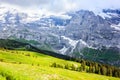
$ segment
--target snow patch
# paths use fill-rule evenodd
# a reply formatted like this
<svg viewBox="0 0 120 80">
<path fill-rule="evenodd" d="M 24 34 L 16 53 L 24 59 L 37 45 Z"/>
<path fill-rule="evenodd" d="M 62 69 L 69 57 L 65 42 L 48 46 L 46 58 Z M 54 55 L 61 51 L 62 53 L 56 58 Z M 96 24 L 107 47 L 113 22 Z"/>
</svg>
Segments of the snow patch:
<svg viewBox="0 0 120 80">
<path fill-rule="evenodd" d="M 5 27 L 4 26 L 3 31 L 7 30 L 7 27 Z"/>
<path fill-rule="evenodd" d="M 69 44 L 73 47 L 71 51 L 72 53 L 73 51 L 76 47 L 77 44 L 79 40 L 73 40 L 67 37 L 63 36 L 60 36 L 64 39 L 67 40 Z"/>
<path fill-rule="evenodd" d="M 80 41 L 83 45 L 88 46 L 89 46 L 86 42 L 81 39 L 80 40 Z"/>
<path fill-rule="evenodd" d="M 69 44 L 74 47 L 75 47 L 78 42 L 78 40 L 73 40 L 67 37 L 63 36 L 61 36 L 63 39 L 68 40 Z"/>
<path fill-rule="evenodd" d="M 101 8 L 99 11 L 99 9 L 97 10 L 92 10 L 96 16 L 98 15 L 102 17 L 104 20 L 106 17 L 111 18 L 111 16 L 109 14 L 102 12 Z"/>
<path fill-rule="evenodd" d="M 105 13 L 102 12 L 97 15 L 101 16 L 104 20 L 106 17 L 111 18 L 111 16 Z"/>
<path fill-rule="evenodd" d="M 73 40 L 67 37 L 63 36 L 60 36 L 64 39 L 69 41 L 67 42 L 73 47 L 71 51 L 71 52 L 75 49 L 78 42 L 79 42 L 87 47 L 92 48 L 94 47 L 90 46 L 84 41 L 82 39 L 78 40 Z M 63 49 L 65 49 L 64 47 Z"/>
<path fill-rule="evenodd" d="M 111 25 L 111 28 L 115 28 L 113 29 L 120 31 L 120 23 L 117 25 Z"/>
<path fill-rule="evenodd" d="M 65 46 L 60 50 L 58 51 L 61 52 L 63 54 L 67 51 L 68 47 L 67 49 Z"/>
<path fill-rule="evenodd" d="M 120 23 L 116 26 L 119 26 L 120 28 Z"/>
</svg>

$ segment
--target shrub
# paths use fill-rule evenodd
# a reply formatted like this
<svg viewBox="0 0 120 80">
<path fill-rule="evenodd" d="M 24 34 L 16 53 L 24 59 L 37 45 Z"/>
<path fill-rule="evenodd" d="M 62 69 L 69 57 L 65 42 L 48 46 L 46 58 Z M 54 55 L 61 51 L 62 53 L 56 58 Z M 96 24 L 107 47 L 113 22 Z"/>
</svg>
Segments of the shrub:
<svg viewBox="0 0 120 80">
<path fill-rule="evenodd" d="M 36 65 L 39 66 L 39 64 Z"/>
<path fill-rule="evenodd" d="M 22 64 L 22 62 L 19 62 L 19 64 Z"/>
<path fill-rule="evenodd" d="M 56 63 L 54 63 L 50 66 L 52 67 L 56 67 Z"/>
<path fill-rule="evenodd" d="M 1 59 L 0 58 L 0 62 L 3 62 L 5 60 Z"/>
<path fill-rule="evenodd" d="M 25 54 L 25 56 L 30 56 L 30 54 Z"/>
<path fill-rule="evenodd" d="M 69 67 L 67 63 L 64 68 L 67 69 L 69 69 Z"/>
<path fill-rule="evenodd" d="M 75 71 L 76 71 L 76 69 L 75 65 L 72 64 L 71 69 Z"/>
</svg>

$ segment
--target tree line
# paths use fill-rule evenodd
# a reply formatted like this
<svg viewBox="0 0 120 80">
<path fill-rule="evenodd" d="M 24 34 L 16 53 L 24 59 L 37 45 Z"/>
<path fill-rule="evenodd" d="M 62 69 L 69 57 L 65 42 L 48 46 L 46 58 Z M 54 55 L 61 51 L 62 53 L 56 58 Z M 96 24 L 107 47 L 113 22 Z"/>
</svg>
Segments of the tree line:
<svg viewBox="0 0 120 80">
<path fill-rule="evenodd" d="M 82 65 L 78 66 L 74 65 L 75 64 L 69 65 L 71 64 L 63 64 L 65 65 L 62 64 L 54 63 L 50 66 L 52 67 L 61 68 L 70 70 L 82 72 L 83 71 L 89 73 L 93 73 L 107 76 L 115 77 L 119 77 L 120 79 L 120 69 L 116 67 L 108 65 L 98 63 L 90 61 L 86 61 L 82 59 L 83 60 L 79 60 L 79 63 Z"/>
</svg>

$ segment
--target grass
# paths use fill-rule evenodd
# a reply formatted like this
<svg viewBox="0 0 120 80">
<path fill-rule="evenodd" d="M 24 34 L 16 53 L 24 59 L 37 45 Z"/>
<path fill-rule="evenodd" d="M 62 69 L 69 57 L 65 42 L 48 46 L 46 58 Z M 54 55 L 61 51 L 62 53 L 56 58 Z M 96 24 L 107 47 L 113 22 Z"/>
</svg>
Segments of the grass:
<svg viewBox="0 0 120 80">
<path fill-rule="evenodd" d="M 64 60 L 56 58 L 46 55 L 40 54 L 40 53 L 25 51 L 6 50 L 0 50 L 0 80 L 119 80 L 119 78 L 109 77 L 95 74 L 82 72 L 73 71 L 65 69 L 51 67 L 49 66 L 55 62 L 62 65 L 67 64 L 71 65 L 73 64 L 79 66 L 80 66 L 80 63 L 75 62 L 71 61 Z"/>
</svg>

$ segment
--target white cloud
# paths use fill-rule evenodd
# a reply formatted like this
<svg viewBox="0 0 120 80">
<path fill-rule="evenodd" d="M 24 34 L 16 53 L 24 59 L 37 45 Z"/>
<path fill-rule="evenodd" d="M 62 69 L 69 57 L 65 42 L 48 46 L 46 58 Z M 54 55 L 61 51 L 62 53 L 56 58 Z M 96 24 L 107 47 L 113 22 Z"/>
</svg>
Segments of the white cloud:
<svg viewBox="0 0 120 80">
<path fill-rule="evenodd" d="M 72 11 L 82 9 L 86 9 L 93 10 L 107 8 L 120 8 L 119 2 L 120 2 L 119 0 L 0 0 L 0 4 L 8 4 L 14 6 L 18 6 L 24 9 L 33 9 L 33 11 L 36 7 L 36 11 L 38 9 L 43 9 L 51 12 L 60 13 L 60 12 L 63 13 L 61 12 Z"/>
<path fill-rule="evenodd" d="M 36 6 L 40 5 L 41 4 L 45 4 L 50 2 L 52 0 L 0 0 L 1 3 L 7 3 L 13 5 L 17 5 L 23 7 Z"/>
</svg>

